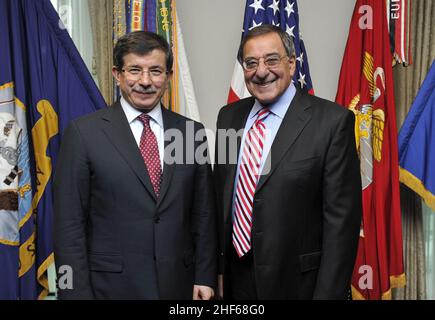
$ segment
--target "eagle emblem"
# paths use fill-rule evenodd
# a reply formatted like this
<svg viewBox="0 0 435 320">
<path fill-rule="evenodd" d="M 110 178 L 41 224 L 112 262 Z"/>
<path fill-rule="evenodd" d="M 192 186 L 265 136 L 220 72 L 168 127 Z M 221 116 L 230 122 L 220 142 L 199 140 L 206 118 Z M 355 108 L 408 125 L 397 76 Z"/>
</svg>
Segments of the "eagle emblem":
<svg viewBox="0 0 435 320">
<path fill-rule="evenodd" d="M 361 165 L 361 173 L 363 190 L 369 186 L 373 180 L 373 161 L 381 162 L 382 156 L 382 152 L 384 132 L 385 122 L 385 114 L 383 110 L 374 106 L 377 100 L 382 96 L 385 91 L 385 74 L 383 68 L 378 67 L 374 70 L 373 57 L 365 51 L 363 72 L 365 79 L 368 80 L 371 103 L 367 104 L 360 104 L 360 93 L 354 97 L 349 105 L 349 110 L 353 111 L 355 115 L 355 134 L 357 149 L 360 157 Z M 380 88 L 376 85 L 380 82 Z"/>
</svg>

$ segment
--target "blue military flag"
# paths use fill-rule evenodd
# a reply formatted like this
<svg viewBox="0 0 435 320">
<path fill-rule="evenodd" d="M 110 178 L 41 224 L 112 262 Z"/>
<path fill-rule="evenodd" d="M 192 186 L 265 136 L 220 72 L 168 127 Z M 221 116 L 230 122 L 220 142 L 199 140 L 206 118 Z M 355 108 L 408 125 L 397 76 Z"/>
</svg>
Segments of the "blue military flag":
<svg viewBox="0 0 435 320">
<path fill-rule="evenodd" d="M 52 238 L 52 178 L 63 131 L 72 119 L 104 107 L 105 103 L 72 41 L 49 0 L 0 0 L 0 29 L 2 33 L 0 40 L 0 236 L 0 299 L 42 299 L 48 294 L 47 268 L 54 261 Z"/>
<path fill-rule="evenodd" d="M 434 61 L 420 89 L 399 133 L 399 152 L 400 174 L 400 181 L 416 192 L 424 199 L 428 206 L 435 210 L 435 105 L 435 61 Z"/>
</svg>

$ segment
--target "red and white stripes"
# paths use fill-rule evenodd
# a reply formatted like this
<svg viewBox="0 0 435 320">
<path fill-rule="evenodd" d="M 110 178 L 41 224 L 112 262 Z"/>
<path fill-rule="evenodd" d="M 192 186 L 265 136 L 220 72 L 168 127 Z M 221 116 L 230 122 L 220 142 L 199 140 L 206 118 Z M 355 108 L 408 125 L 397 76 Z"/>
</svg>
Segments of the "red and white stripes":
<svg viewBox="0 0 435 320">
<path fill-rule="evenodd" d="M 234 202 L 235 212 L 233 224 L 232 242 L 240 258 L 244 255 L 251 249 L 251 240 L 252 218 L 253 203 L 256 186 L 258 182 L 261 161 L 265 140 L 265 132 L 266 128 L 263 121 L 270 113 L 269 109 L 265 108 L 260 111 L 254 124 L 248 132 L 245 139 L 242 156 L 239 166 L 239 174 L 237 184 L 236 194 Z"/>
</svg>

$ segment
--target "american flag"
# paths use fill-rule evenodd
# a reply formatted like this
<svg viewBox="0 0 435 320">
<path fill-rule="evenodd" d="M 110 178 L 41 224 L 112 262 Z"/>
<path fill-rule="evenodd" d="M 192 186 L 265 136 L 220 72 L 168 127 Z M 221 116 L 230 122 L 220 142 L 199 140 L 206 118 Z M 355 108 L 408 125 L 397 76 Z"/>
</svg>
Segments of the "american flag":
<svg viewBox="0 0 435 320">
<path fill-rule="evenodd" d="M 293 78 L 293 82 L 296 86 L 314 95 L 314 92 L 308 65 L 308 58 L 299 28 L 299 21 L 298 8 L 296 0 L 247 0 L 246 5 L 242 35 L 242 39 L 248 31 L 258 26 L 266 24 L 270 24 L 278 26 L 292 37 L 294 42 L 296 54 L 296 70 Z M 250 95 L 245 86 L 242 67 L 237 61 L 234 71 L 228 101 L 230 103 L 249 96 Z"/>
</svg>

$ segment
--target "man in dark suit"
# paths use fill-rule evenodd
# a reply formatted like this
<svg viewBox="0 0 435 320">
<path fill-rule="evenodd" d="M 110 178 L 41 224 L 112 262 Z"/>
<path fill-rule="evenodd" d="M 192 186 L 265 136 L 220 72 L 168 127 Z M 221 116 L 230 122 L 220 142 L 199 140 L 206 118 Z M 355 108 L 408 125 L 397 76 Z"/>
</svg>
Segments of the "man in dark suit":
<svg viewBox="0 0 435 320">
<path fill-rule="evenodd" d="M 251 30 L 242 41 L 237 58 L 243 67 L 246 85 L 253 97 L 240 100 L 221 109 L 217 123 L 216 163 L 214 172 L 218 203 L 221 258 L 219 284 L 225 299 L 346 299 L 356 255 L 361 217 L 361 187 L 359 165 L 354 134 L 354 115 L 344 108 L 331 102 L 306 94 L 292 84 L 292 77 L 295 71 L 295 53 L 292 39 L 278 27 L 264 25 Z M 243 130 L 234 144 L 234 133 Z"/>
<path fill-rule="evenodd" d="M 135 32 L 120 38 L 114 49 L 114 61 L 113 74 L 122 92 L 121 100 L 110 107 L 72 122 L 65 132 L 55 175 L 55 206 L 54 229 L 55 258 L 57 269 L 66 264 L 73 269 L 73 288 L 59 289 L 59 298 L 64 299 L 208 299 L 213 298 L 217 272 L 217 240 L 212 177 L 207 155 L 199 152 L 205 158 L 191 157 L 200 147 L 204 150 L 207 142 L 201 125 L 164 108 L 160 102 L 172 74 L 173 57 L 169 45 L 161 36 L 148 32 Z"/>
</svg>

